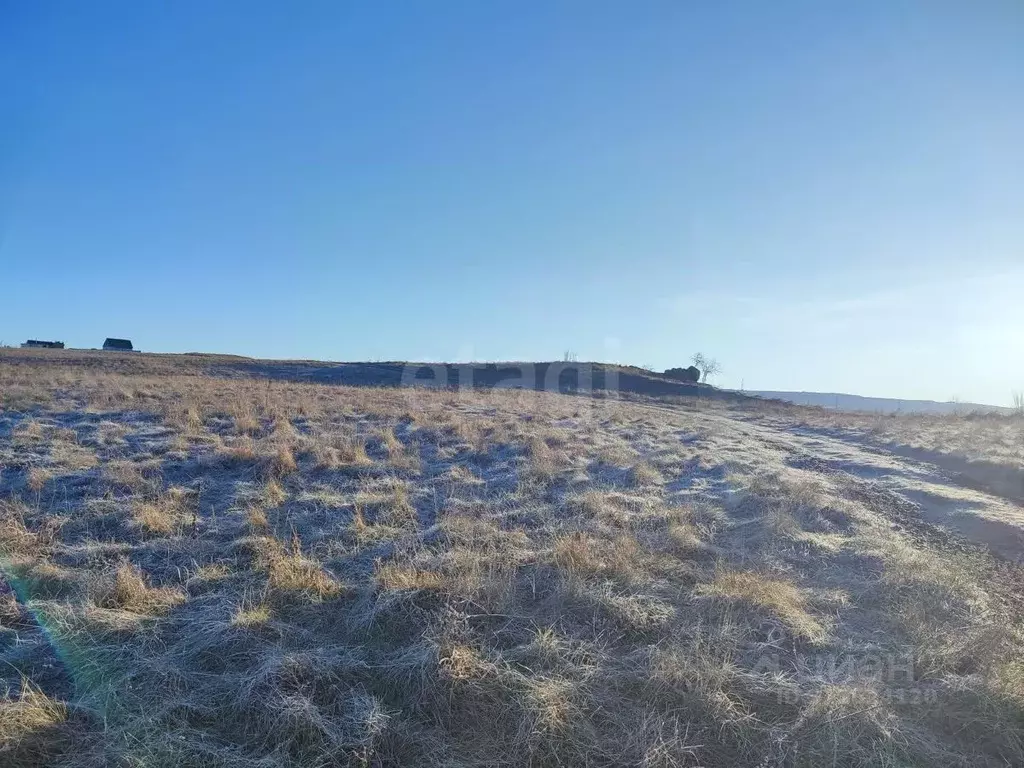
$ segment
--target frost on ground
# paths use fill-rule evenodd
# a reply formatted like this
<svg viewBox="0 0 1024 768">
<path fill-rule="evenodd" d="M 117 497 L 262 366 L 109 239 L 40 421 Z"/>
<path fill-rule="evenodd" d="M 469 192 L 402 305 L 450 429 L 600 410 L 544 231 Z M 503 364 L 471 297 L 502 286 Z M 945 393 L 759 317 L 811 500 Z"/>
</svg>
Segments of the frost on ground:
<svg viewBox="0 0 1024 768">
<path fill-rule="evenodd" d="M 532 392 L 460 392 L 358 388 L 208 377 L 195 362 L 160 358 L 159 367 L 107 371 L 92 365 L 58 367 L 39 357 L 0 361 L 0 554 L 5 585 L 0 604 L 0 765 L 257 766 L 402 765 L 1000 766 L 1024 764 L 1024 666 L 1021 661 L 1022 510 L 1011 495 L 846 426 L 817 424 L 805 409 L 597 399 Z"/>
</svg>

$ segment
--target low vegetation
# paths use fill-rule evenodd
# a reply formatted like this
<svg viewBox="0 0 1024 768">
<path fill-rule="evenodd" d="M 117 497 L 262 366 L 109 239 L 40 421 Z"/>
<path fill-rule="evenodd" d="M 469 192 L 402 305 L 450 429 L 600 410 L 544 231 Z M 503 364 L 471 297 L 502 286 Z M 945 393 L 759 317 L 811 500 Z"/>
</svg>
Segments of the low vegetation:
<svg viewBox="0 0 1024 768">
<path fill-rule="evenodd" d="M 798 435 L 803 410 L 566 396 L 537 392 L 353 388 L 214 376 L 191 358 L 116 356 L 119 370 L 40 355 L 0 358 L 0 660 L 0 766 L 302 766 L 365 765 L 922 766 L 1024 765 L 1024 675 L 1020 569 L 1013 561 L 921 516 L 913 493 L 968 499 L 982 513 L 1008 501 L 918 475 L 879 475 L 864 452 L 827 462 Z"/>
</svg>

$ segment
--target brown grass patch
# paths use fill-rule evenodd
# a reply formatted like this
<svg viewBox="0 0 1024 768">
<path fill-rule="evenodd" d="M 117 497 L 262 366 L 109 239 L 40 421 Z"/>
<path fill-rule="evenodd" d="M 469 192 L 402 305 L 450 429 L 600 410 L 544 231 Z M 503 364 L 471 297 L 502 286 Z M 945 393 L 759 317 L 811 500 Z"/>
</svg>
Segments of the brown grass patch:
<svg viewBox="0 0 1024 768">
<path fill-rule="evenodd" d="M 269 575 L 269 586 L 280 593 L 301 593 L 318 600 L 328 599 L 339 596 L 344 590 L 343 585 L 339 582 L 318 563 L 303 556 L 298 538 L 294 536 L 291 545 L 287 550 L 277 539 L 270 539 L 265 553 L 266 565 Z"/>
<path fill-rule="evenodd" d="M 134 565 L 125 562 L 101 586 L 93 601 L 102 608 L 120 609 L 143 615 L 158 615 L 179 604 L 184 601 L 186 595 L 178 589 L 170 587 L 153 587 L 149 585 L 143 573 Z"/>
<path fill-rule="evenodd" d="M 116 489 L 126 492 L 133 492 L 149 488 L 152 484 L 145 476 L 144 471 L 145 467 L 138 462 L 121 460 L 105 462 L 103 466 L 103 473 L 107 482 Z"/>
<path fill-rule="evenodd" d="M 298 465 L 290 445 L 280 445 L 267 463 L 267 473 L 273 477 L 283 477 L 294 473 L 298 471 Z"/>
<path fill-rule="evenodd" d="M 46 485 L 52 478 L 52 472 L 46 469 L 38 467 L 33 467 L 29 470 L 27 484 L 31 491 L 38 494 L 44 489 Z"/>
<path fill-rule="evenodd" d="M 179 531 L 186 522 L 190 513 L 195 519 L 195 510 L 191 508 L 193 501 L 191 493 L 186 489 L 172 487 L 154 499 L 135 502 L 132 507 L 132 518 L 135 524 L 148 534 L 159 536 L 166 536 Z"/>
<path fill-rule="evenodd" d="M 235 434 L 252 437 L 258 437 L 262 430 L 262 426 L 255 410 L 249 405 L 238 401 L 234 406 L 232 414 Z"/>
<path fill-rule="evenodd" d="M 274 507 L 280 506 L 288 500 L 289 496 L 286 490 L 276 478 L 269 478 L 265 484 L 259 496 L 267 506 Z"/>
<path fill-rule="evenodd" d="M 99 463 L 94 449 L 71 442 L 61 442 L 55 441 L 50 444 L 50 459 L 54 465 L 71 470 L 82 470 L 94 468 Z"/>
<path fill-rule="evenodd" d="M 10 562 L 6 569 L 16 578 L 23 595 L 28 599 L 39 600 L 61 599 L 73 596 L 81 591 L 81 583 L 73 571 L 42 559 L 29 559 Z"/>
<path fill-rule="evenodd" d="M 556 565 L 563 570 L 571 574 L 588 577 L 614 576 L 632 578 L 643 568 L 643 558 L 647 557 L 634 537 L 628 534 L 620 534 L 613 538 L 598 537 L 584 532 L 575 532 L 555 538 L 553 548 L 553 558 Z"/>
<path fill-rule="evenodd" d="M 262 508 L 254 506 L 248 509 L 246 513 L 246 521 L 252 531 L 258 534 L 263 533 L 269 530 L 270 526 L 266 513 Z"/>
<path fill-rule="evenodd" d="M 272 614 L 271 606 L 265 604 L 257 605 L 243 605 L 238 607 L 233 614 L 231 620 L 232 626 L 243 628 L 251 629 L 266 625 L 270 621 Z"/>
<path fill-rule="evenodd" d="M 355 506 L 362 522 L 377 525 L 411 528 L 419 525 L 416 509 L 410 498 L 408 486 L 404 481 L 396 478 L 387 478 L 384 483 L 376 481 L 364 485 L 355 497 Z M 370 514 L 370 520 L 365 519 Z"/>
<path fill-rule="evenodd" d="M 260 455 L 255 441 L 250 437 L 233 438 L 230 442 L 223 442 L 217 446 L 217 453 L 223 462 L 232 465 L 254 463 L 258 461 Z"/>
<path fill-rule="evenodd" d="M 664 481 L 662 474 L 654 467 L 648 463 L 641 462 L 634 465 L 630 470 L 630 481 L 635 487 L 648 488 L 662 484 Z"/>
<path fill-rule="evenodd" d="M 64 756 L 70 739 L 68 707 L 65 703 L 48 696 L 23 677 L 20 690 L 13 698 L 0 699 L 0 762 L 13 767 L 26 768 L 49 765 L 52 761 Z"/>
<path fill-rule="evenodd" d="M 808 611 L 808 596 L 793 583 L 752 571 L 740 571 L 724 567 L 716 570 L 714 581 L 701 587 L 704 594 L 717 596 L 728 600 L 742 602 L 767 611 L 781 619 L 796 635 L 812 642 L 818 642 L 825 639 L 827 632 L 823 624 Z"/>
<path fill-rule="evenodd" d="M 444 585 L 445 581 L 441 574 L 431 570 L 427 570 L 413 566 L 389 562 L 385 563 L 375 563 L 374 574 L 376 581 L 380 588 L 388 590 L 418 590 L 429 591 L 441 589 Z"/>
</svg>

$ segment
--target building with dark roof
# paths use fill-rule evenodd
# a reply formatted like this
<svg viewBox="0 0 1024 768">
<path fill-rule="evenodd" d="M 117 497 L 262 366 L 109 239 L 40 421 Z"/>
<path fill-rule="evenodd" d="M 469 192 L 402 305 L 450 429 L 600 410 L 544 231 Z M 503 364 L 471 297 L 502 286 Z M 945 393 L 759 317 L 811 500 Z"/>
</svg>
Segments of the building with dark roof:
<svg viewBox="0 0 1024 768">
<path fill-rule="evenodd" d="M 126 339 L 111 338 L 107 337 L 103 345 L 103 350 L 112 351 L 133 351 L 133 346 L 131 340 Z"/>
<path fill-rule="evenodd" d="M 40 348 L 63 349 L 65 346 L 64 342 L 58 341 L 47 341 L 31 339 L 20 345 L 23 348 Z"/>
</svg>

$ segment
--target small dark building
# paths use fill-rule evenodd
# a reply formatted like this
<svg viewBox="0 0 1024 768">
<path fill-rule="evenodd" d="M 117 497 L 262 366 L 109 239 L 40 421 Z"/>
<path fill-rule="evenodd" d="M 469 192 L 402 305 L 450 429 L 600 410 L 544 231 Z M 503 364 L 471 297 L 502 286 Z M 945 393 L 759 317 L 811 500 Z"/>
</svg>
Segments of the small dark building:
<svg viewBox="0 0 1024 768">
<path fill-rule="evenodd" d="M 131 341 L 127 339 L 107 338 L 102 346 L 103 350 L 112 351 L 133 351 L 133 346 Z"/>
<path fill-rule="evenodd" d="M 30 339 L 21 345 L 22 348 L 39 348 L 62 349 L 65 347 L 64 342 L 58 341 L 47 341 Z"/>
</svg>

